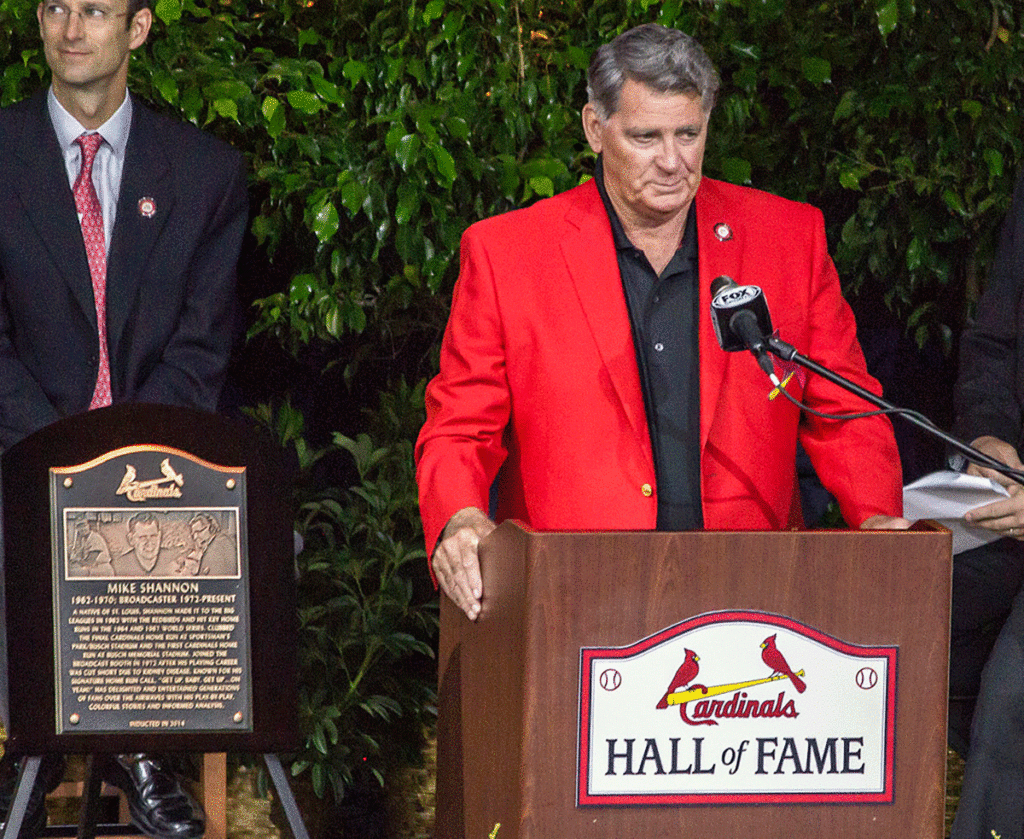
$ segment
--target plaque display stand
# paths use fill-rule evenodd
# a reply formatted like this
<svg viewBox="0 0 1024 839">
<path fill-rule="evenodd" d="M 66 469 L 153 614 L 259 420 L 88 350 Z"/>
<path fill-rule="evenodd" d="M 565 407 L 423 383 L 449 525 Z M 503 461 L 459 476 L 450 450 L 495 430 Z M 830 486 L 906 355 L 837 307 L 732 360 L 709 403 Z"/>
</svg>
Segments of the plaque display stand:
<svg viewBox="0 0 1024 839">
<path fill-rule="evenodd" d="M 43 753 L 243 752 L 262 754 L 295 839 L 309 839 L 277 754 L 297 748 L 296 673 L 297 619 L 293 533 L 283 452 L 252 426 L 217 415 L 167 406 L 127 404 L 87 412 L 47 426 L 5 451 L 1 460 L 3 528 L 2 626 L 6 629 L 0 662 L 8 678 L 0 702 L 7 718 L 7 751 L 24 758 L 2 839 L 17 836 Z M 95 838 L 101 781 L 89 759 L 77 835 Z"/>
<path fill-rule="evenodd" d="M 507 521 L 480 544 L 484 598 L 480 617 L 473 623 L 447 598 L 442 597 L 440 649 L 436 836 L 440 839 L 497 836 L 501 839 L 746 836 L 768 839 L 810 839 L 823 836 L 938 839 L 943 835 L 947 675 L 951 578 L 951 536 L 947 530 L 925 524 L 910 532 L 854 532 L 533 533 Z M 894 652 L 892 781 L 888 801 L 879 803 L 745 802 L 651 806 L 643 801 L 617 806 L 577 806 L 581 759 L 581 665 L 584 649 L 625 651 L 695 617 L 747 610 L 812 627 L 822 635 L 861 648 L 889 645 Z M 664 739 L 659 763 L 649 739 L 644 753 L 648 776 L 666 777 L 670 751 Z M 688 728 L 672 708 L 661 712 L 681 738 L 710 737 L 710 729 Z M 806 694 L 790 690 L 802 715 L 830 702 L 809 688 Z M 678 659 L 656 679 L 651 709 L 675 671 Z M 605 750 L 604 765 L 622 764 L 623 740 Z M 735 650 L 704 654 L 700 676 Z M 825 666 L 805 678 L 820 685 Z M 788 729 L 776 727 L 764 736 L 783 738 Z M 644 748 L 643 735 L 636 735 L 636 758 Z M 723 719 L 714 731 L 728 731 L 733 722 Z M 619 689 L 612 670 L 612 677 L 604 690 Z"/>
</svg>

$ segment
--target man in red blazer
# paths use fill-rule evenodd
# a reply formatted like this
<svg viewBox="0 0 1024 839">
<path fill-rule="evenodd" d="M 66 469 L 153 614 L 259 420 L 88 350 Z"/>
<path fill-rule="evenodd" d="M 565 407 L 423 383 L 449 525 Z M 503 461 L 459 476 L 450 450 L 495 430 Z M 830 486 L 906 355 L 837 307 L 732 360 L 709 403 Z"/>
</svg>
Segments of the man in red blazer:
<svg viewBox="0 0 1024 839">
<path fill-rule="evenodd" d="M 801 523 L 795 466 L 796 442 L 800 440 L 851 526 L 901 528 L 901 473 L 891 427 L 884 417 L 837 421 L 817 418 L 782 398 L 768 400 L 770 384 L 751 355 L 721 351 L 709 316 L 711 281 L 722 274 L 763 289 L 782 338 L 839 373 L 876 392 L 880 388 L 866 373 L 853 322 L 827 251 L 822 215 L 815 208 L 700 176 L 709 120 L 718 85 L 717 74 L 699 43 L 675 30 L 649 24 L 626 32 L 598 51 L 591 66 L 582 126 L 599 162 L 595 178 L 563 195 L 470 226 L 461 243 L 461 271 L 442 348 L 440 373 L 427 387 L 427 419 L 416 448 L 421 511 L 437 583 L 473 619 L 479 614 L 482 592 L 476 546 L 496 525 L 486 512 L 496 480 L 496 519 L 516 518 L 539 530 L 655 529 L 779 529 Z M 861 412 L 869 406 L 822 379 L 793 377 L 788 391 L 819 412 Z"/>
</svg>

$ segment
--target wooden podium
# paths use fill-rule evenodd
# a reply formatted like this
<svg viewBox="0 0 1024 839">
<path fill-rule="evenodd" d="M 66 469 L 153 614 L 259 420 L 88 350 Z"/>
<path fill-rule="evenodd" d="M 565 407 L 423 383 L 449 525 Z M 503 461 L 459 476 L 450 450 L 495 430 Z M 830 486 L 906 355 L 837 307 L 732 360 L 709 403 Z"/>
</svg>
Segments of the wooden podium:
<svg viewBox="0 0 1024 839">
<path fill-rule="evenodd" d="M 760 839 L 807 839 L 827 836 L 890 839 L 940 839 L 943 825 L 951 558 L 951 534 L 925 525 L 911 532 L 857 532 L 533 533 L 505 522 L 480 546 L 485 597 L 480 618 L 473 624 L 446 598 L 442 598 L 439 687 L 437 830 L 438 839 L 537 839 L 756 836 Z M 891 800 L 883 803 L 814 803 L 604 806 L 577 806 L 582 648 L 628 646 L 696 616 L 737 609 L 782 616 L 852 645 L 896 647 Z"/>
</svg>

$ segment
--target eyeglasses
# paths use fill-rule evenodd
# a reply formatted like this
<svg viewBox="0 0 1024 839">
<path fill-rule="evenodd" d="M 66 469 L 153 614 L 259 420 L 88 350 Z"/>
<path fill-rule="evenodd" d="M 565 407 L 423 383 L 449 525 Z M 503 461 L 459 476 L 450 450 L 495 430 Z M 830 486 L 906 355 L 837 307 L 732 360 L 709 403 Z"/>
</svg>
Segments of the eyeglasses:
<svg viewBox="0 0 1024 839">
<path fill-rule="evenodd" d="M 71 20 L 72 15 L 77 15 L 84 26 L 89 29 L 102 29 L 118 18 L 127 16 L 128 12 L 116 13 L 107 8 L 98 5 L 88 4 L 79 9 L 72 9 L 61 3 L 52 2 L 43 5 L 43 17 L 47 24 L 62 26 Z"/>
</svg>

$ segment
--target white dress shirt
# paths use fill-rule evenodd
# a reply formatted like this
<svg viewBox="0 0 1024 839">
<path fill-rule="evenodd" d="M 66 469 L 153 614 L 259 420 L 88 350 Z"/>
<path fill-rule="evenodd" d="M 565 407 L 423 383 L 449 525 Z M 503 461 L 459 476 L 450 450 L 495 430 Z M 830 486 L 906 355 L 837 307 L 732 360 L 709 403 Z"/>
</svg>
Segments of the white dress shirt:
<svg viewBox="0 0 1024 839">
<path fill-rule="evenodd" d="M 106 251 L 109 257 L 110 242 L 115 219 L 118 199 L 132 114 L 131 96 L 126 94 L 124 101 L 111 117 L 95 131 L 103 136 L 105 142 L 99 147 L 93 165 L 92 178 L 102 210 L 104 225 L 104 236 Z M 48 110 L 65 162 L 69 185 L 73 189 L 81 167 L 81 147 L 74 141 L 84 133 L 94 133 L 87 129 L 59 103 L 51 88 L 48 94 Z"/>
</svg>

